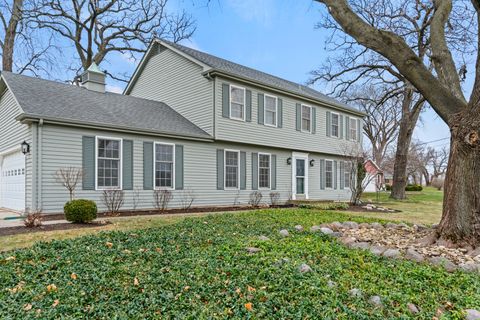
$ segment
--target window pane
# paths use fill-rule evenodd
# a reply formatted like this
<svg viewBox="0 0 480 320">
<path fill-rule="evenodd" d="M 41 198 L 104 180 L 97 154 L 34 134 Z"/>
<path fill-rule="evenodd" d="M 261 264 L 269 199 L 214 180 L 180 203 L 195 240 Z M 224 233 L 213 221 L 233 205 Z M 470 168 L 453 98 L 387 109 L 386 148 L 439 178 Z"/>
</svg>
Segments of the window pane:
<svg viewBox="0 0 480 320">
<path fill-rule="evenodd" d="M 265 123 L 271 125 L 276 125 L 276 113 L 274 112 L 269 111 L 265 111 Z"/>
<path fill-rule="evenodd" d="M 327 161 L 326 160 L 325 165 L 326 188 L 333 188 L 333 162 L 331 161 Z"/>
<path fill-rule="evenodd" d="M 267 110 L 275 112 L 276 110 L 276 105 L 277 99 L 273 97 L 267 96 L 265 96 L 265 110 Z"/>
<path fill-rule="evenodd" d="M 300 176 L 304 177 L 305 175 L 305 160 L 299 159 L 297 159 L 296 162 L 296 176 Z"/>
<path fill-rule="evenodd" d="M 155 144 L 155 187 L 166 187 L 173 188 L 174 153 L 174 146 L 165 144 Z"/>
<path fill-rule="evenodd" d="M 231 117 L 236 118 L 244 119 L 243 118 L 243 116 L 244 106 L 240 104 L 234 103 L 232 101 L 231 108 Z"/>
<path fill-rule="evenodd" d="M 270 155 L 260 154 L 259 157 L 259 187 L 262 188 L 270 188 Z"/>
<path fill-rule="evenodd" d="M 306 131 L 310 131 L 311 117 L 311 108 L 307 106 L 302 106 L 302 130 Z"/>
<path fill-rule="evenodd" d="M 245 92 L 243 88 L 241 88 L 231 87 L 231 102 L 233 102 L 238 103 L 243 105 L 244 104 Z"/>
<path fill-rule="evenodd" d="M 339 115 L 335 114 L 331 114 L 331 135 L 335 137 L 339 137 Z"/>
<path fill-rule="evenodd" d="M 297 177 L 296 180 L 296 193 L 299 194 L 303 194 L 305 193 L 304 188 L 304 178 L 301 178 Z"/>
<path fill-rule="evenodd" d="M 97 154 L 98 152 L 97 167 L 97 185 L 101 188 L 106 187 L 110 188 L 111 187 L 117 188 L 120 187 L 119 176 L 120 178 L 120 141 L 116 140 L 98 139 L 98 147 Z"/>
<path fill-rule="evenodd" d="M 225 186 L 228 188 L 238 188 L 238 162 L 239 164 L 238 156 L 239 156 L 238 152 L 229 151 L 225 151 Z"/>
</svg>

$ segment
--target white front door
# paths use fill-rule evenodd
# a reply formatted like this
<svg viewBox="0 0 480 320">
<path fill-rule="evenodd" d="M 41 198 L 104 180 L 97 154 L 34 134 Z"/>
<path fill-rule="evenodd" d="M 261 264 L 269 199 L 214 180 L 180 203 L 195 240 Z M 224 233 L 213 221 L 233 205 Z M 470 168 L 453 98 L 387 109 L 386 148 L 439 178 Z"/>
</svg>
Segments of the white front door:
<svg viewBox="0 0 480 320">
<path fill-rule="evenodd" d="M 2 160 L 0 160 L 0 207 L 1 207 L 18 211 L 25 211 L 25 156 L 20 152 L 15 152 L 4 156 Z"/>
<path fill-rule="evenodd" d="M 294 152 L 292 155 L 292 197 L 295 201 L 295 199 L 308 199 L 308 154 L 304 153 L 298 153 Z"/>
</svg>

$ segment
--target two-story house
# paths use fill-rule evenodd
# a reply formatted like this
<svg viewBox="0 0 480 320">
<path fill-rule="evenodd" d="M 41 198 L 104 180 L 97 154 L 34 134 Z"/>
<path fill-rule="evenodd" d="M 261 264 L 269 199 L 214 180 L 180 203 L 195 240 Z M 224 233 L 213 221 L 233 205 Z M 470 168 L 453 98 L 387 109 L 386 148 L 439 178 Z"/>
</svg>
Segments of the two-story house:
<svg viewBox="0 0 480 320">
<path fill-rule="evenodd" d="M 280 194 L 280 201 L 298 199 L 348 200 L 350 180 L 344 162 L 345 150 L 361 145 L 363 114 L 312 89 L 196 50 L 162 40 L 156 40 L 151 44 L 123 94 L 105 92 L 105 74 L 93 64 L 81 77 L 81 87 L 4 72 L 0 81 L 0 206 L 13 210 L 40 209 L 45 213 L 61 212 L 70 195 L 54 175 L 59 169 L 68 167 L 83 168 L 84 174 L 75 192 L 75 197 L 94 200 L 102 211 L 102 190 L 122 189 L 126 198 L 123 209 L 142 209 L 153 208 L 154 189 L 172 189 L 171 207 L 180 207 L 186 192 L 194 198 L 193 206 L 211 206 L 247 204 L 252 190 L 263 193 L 263 201 L 268 203 L 272 192 Z"/>
</svg>

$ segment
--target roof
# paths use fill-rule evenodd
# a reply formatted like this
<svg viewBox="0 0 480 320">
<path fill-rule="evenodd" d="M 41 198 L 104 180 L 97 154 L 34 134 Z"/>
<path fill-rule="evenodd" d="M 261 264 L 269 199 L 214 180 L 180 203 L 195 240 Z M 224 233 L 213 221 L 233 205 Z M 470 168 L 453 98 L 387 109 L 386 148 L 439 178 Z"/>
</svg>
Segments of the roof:
<svg viewBox="0 0 480 320">
<path fill-rule="evenodd" d="M 169 46 L 187 55 L 212 69 L 211 71 L 217 71 L 238 77 L 251 80 L 262 84 L 311 99 L 332 106 L 357 114 L 363 115 L 364 113 L 355 108 L 351 107 L 307 86 L 283 79 L 279 77 L 263 72 L 211 55 L 185 46 L 162 39 L 157 39 L 159 43 Z"/>
<path fill-rule="evenodd" d="M 161 102 L 109 92 L 102 93 L 89 90 L 83 87 L 16 74 L 4 71 L 0 74 L 18 102 L 24 113 L 23 118 L 35 118 L 63 122 L 113 128 L 127 130 L 147 132 L 151 133 L 205 139 L 213 139 L 210 135 L 189 121 L 166 104 Z"/>
</svg>

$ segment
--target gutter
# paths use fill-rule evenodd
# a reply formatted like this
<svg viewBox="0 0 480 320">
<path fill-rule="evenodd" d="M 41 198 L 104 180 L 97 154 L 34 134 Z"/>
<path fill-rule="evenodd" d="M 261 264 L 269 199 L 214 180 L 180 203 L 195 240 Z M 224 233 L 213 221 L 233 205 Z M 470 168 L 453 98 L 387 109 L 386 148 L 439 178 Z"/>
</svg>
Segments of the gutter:
<svg viewBox="0 0 480 320">
<path fill-rule="evenodd" d="M 91 122 L 82 122 L 80 123 L 74 120 L 63 119 L 59 118 L 49 117 L 42 117 L 37 115 L 27 114 L 23 113 L 16 117 L 16 120 L 22 123 L 38 123 L 42 122 L 42 124 L 46 123 L 50 124 L 68 126 L 91 129 L 99 129 L 118 132 L 124 132 L 133 134 L 137 134 L 155 136 L 159 136 L 168 138 L 172 138 L 197 141 L 210 142 L 214 141 L 213 137 L 209 138 L 205 137 L 206 138 L 190 135 L 174 134 L 170 133 L 151 130 L 146 130 L 138 129 L 130 127 L 122 126 L 118 126 L 112 127 L 111 125 L 95 123 Z"/>
<path fill-rule="evenodd" d="M 273 86 L 266 85 L 265 83 L 257 81 L 230 73 L 215 69 L 209 69 L 201 74 L 208 79 L 217 75 L 223 76 L 230 79 L 237 80 L 247 83 L 274 91 L 278 93 L 286 93 L 291 96 L 299 99 L 308 101 L 312 103 L 318 104 L 324 107 L 331 108 L 363 117 L 367 114 L 359 110 L 351 109 L 339 105 L 331 104 L 328 102 L 305 96 L 285 89 L 281 89 Z"/>
</svg>

